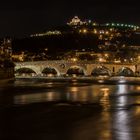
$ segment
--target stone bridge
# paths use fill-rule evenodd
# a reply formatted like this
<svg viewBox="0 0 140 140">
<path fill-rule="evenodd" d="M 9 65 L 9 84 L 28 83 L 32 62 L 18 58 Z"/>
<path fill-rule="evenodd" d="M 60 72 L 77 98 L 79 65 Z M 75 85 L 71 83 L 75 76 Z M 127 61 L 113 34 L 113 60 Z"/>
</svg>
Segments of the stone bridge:
<svg viewBox="0 0 140 140">
<path fill-rule="evenodd" d="M 59 60 L 55 61 L 42 61 L 24 62 L 19 62 L 15 63 L 15 72 L 17 72 L 19 70 L 25 69 L 29 69 L 33 71 L 36 75 L 41 76 L 43 71 L 47 68 L 50 68 L 56 71 L 58 77 L 59 76 L 65 74 L 67 74 L 68 70 L 73 69 L 71 68 L 76 68 L 83 71 L 84 75 L 91 75 L 92 72 L 99 67 L 103 67 L 107 70 L 112 74 L 116 74 L 117 73 L 125 68 L 129 69 L 130 70 L 134 73 L 136 73 L 138 70 L 138 74 L 140 70 L 140 66 L 139 65 L 131 64 L 117 64 L 111 63 L 113 64 L 107 63 L 101 63 L 103 64 L 98 63 L 94 63 L 90 61 L 75 61 L 77 62 L 71 61 L 66 61 Z"/>
</svg>

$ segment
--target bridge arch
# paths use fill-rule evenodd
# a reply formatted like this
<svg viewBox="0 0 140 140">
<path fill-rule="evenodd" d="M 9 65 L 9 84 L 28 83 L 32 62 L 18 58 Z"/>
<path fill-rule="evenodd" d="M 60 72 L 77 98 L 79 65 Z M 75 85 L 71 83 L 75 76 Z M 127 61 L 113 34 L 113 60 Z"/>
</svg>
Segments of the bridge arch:
<svg viewBox="0 0 140 140">
<path fill-rule="evenodd" d="M 123 67 L 119 69 L 117 73 L 117 76 L 125 76 L 128 77 L 126 76 L 130 77 L 135 75 L 135 74 L 131 68 L 127 67 Z"/>
<path fill-rule="evenodd" d="M 23 68 L 20 68 L 16 70 L 15 71 L 15 75 L 18 76 L 24 76 L 22 75 L 27 76 L 34 76 L 38 74 L 33 70 L 33 69 L 25 67 L 21 67 Z"/>
<path fill-rule="evenodd" d="M 42 70 L 42 74 L 46 76 L 59 76 L 60 74 L 60 73 L 56 68 L 52 67 L 46 67 Z"/>
<path fill-rule="evenodd" d="M 83 67 L 82 67 L 75 65 L 73 66 L 72 66 L 69 68 L 68 69 L 66 72 L 66 74 L 72 76 L 73 75 L 82 76 L 86 75 L 86 73 Z"/>
<path fill-rule="evenodd" d="M 104 66 L 98 66 L 92 70 L 91 75 L 94 76 L 111 76 L 111 70 Z"/>
</svg>

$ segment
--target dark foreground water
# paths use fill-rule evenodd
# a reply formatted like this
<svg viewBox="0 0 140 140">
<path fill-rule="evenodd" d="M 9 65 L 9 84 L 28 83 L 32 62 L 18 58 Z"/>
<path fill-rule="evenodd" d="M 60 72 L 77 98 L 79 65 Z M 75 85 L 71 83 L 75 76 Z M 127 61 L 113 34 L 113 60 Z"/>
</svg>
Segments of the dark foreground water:
<svg viewBox="0 0 140 140">
<path fill-rule="evenodd" d="M 17 81 L 13 82 L 15 83 L 1 84 L 0 89 L 0 140 L 139 140 L 140 138 L 140 85 L 126 85 L 128 84 L 111 85 L 111 83 L 106 85 L 88 83 L 84 83 L 72 82 L 74 83 L 66 82 L 49 83 L 30 81 L 31 82 Z"/>
</svg>

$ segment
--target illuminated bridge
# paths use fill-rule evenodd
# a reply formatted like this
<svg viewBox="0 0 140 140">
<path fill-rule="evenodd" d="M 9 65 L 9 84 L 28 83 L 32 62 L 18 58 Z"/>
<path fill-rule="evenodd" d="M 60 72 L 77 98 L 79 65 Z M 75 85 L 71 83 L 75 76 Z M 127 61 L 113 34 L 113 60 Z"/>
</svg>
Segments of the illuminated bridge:
<svg viewBox="0 0 140 140">
<path fill-rule="evenodd" d="M 105 75 L 112 76 L 110 75 L 128 76 L 134 76 L 137 72 L 139 75 L 140 70 L 140 66 L 139 65 L 131 64 L 112 64 L 106 63 L 100 64 L 96 64 L 90 61 L 75 61 L 77 62 L 71 61 L 65 61 L 59 60 L 61 61 L 41 61 L 25 62 L 21 62 L 15 63 L 15 75 L 18 76 L 25 76 L 23 77 L 29 76 L 33 77 L 34 76 L 59 76 L 66 75 L 70 76 L 73 75 L 84 76 L 88 76 L 93 75 L 91 76 Z"/>
</svg>

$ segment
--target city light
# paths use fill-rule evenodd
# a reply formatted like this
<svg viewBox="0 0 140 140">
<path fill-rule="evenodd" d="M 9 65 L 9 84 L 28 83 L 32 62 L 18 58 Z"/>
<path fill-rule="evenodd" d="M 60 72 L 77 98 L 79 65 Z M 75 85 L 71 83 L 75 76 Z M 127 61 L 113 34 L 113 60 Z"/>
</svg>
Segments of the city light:
<svg viewBox="0 0 140 140">
<path fill-rule="evenodd" d="M 79 59 L 76 58 L 72 58 L 70 59 L 75 62 Z"/>
<path fill-rule="evenodd" d="M 83 29 L 83 33 L 87 33 L 87 29 Z"/>
<path fill-rule="evenodd" d="M 97 30 L 95 28 L 94 30 L 94 34 L 97 34 Z"/>
<path fill-rule="evenodd" d="M 63 34 L 59 31 L 55 30 L 56 31 L 48 31 L 44 33 L 42 33 L 30 35 L 30 37 L 34 37 L 41 36 L 39 37 L 44 36 L 48 36 L 55 35 L 59 35 Z"/>
<path fill-rule="evenodd" d="M 105 62 L 107 61 L 103 58 L 99 58 L 99 62 Z"/>
<path fill-rule="evenodd" d="M 98 24 L 94 23 L 93 22 L 93 26 L 96 26 Z"/>
<path fill-rule="evenodd" d="M 109 33 L 109 31 L 106 31 L 105 34 L 108 35 Z"/>
<path fill-rule="evenodd" d="M 89 0 L 85 1 L 79 0 L 24 0 L 9 1 L 5 0 L 1 0 L 0 7 L 0 92 L 0 140 L 140 140 L 140 4 L 140 0 Z"/>
</svg>

